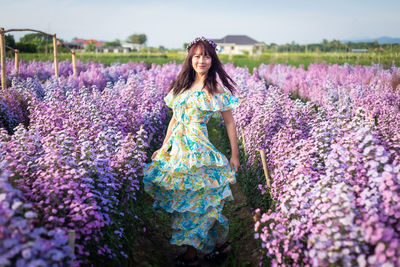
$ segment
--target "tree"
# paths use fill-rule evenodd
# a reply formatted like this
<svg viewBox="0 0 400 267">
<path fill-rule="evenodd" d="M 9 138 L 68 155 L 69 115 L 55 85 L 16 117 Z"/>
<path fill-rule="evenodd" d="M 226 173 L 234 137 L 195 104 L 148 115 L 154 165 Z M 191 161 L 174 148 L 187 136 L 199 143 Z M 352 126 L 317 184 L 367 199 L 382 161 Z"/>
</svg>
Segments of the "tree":
<svg viewBox="0 0 400 267">
<path fill-rule="evenodd" d="M 36 45 L 37 46 L 41 46 L 46 44 L 46 38 L 50 38 L 48 36 L 40 33 L 28 33 L 30 34 L 25 34 L 24 36 L 20 38 L 20 42 L 23 43 L 31 43 Z"/>
<path fill-rule="evenodd" d="M 91 52 L 95 51 L 95 43 L 93 42 L 89 42 L 85 50 Z"/>
<path fill-rule="evenodd" d="M 5 35 L 5 44 L 10 47 L 15 48 L 15 40 L 13 35 L 9 34 Z"/>
<path fill-rule="evenodd" d="M 131 43 L 140 44 L 145 44 L 147 40 L 147 38 L 145 34 L 133 34 L 128 37 L 127 42 Z"/>
<path fill-rule="evenodd" d="M 324 38 L 322 41 L 322 49 L 324 52 L 328 51 L 329 43 L 329 41 L 328 40 Z"/>
<path fill-rule="evenodd" d="M 105 41 L 104 46 L 121 46 L 121 44 L 120 40 L 116 39 L 113 41 L 106 42 Z"/>
<path fill-rule="evenodd" d="M 24 43 L 18 42 L 15 44 L 15 48 L 19 50 L 21 52 L 32 53 L 36 53 L 37 51 L 37 46 L 31 43 Z"/>
</svg>

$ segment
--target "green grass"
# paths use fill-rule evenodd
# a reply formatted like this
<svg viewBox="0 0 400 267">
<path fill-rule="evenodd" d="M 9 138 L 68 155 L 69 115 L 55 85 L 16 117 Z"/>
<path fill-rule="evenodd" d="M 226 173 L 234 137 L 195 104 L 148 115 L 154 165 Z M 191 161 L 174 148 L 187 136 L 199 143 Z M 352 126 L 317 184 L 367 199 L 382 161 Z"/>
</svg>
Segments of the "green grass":
<svg viewBox="0 0 400 267">
<path fill-rule="evenodd" d="M 220 60 L 224 63 L 233 63 L 235 66 L 246 67 L 252 72 L 253 68 L 258 67 L 261 63 L 268 64 L 286 64 L 296 66 L 303 65 L 306 69 L 311 63 L 324 62 L 328 64 L 338 64 L 342 65 L 346 63 L 350 64 L 371 65 L 371 63 L 381 63 L 386 68 L 391 67 L 394 61 L 396 66 L 400 66 L 400 53 L 339 53 L 293 52 L 281 52 L 277 53 L 264 53 L 258 56 L 234 55 L 230 59 L 228 55 L 219 54 Z M 109 65 L 114 62 L 126 63 L 130 61 L 135 62 L 144 62 L 149 65 L 154 64 L 162 64 L 170 62 L 182 63 L 186 57 L 186 53 L 141 53 L 135 52 L 114 54 L 114 53 L 77 52 L 76 56 L 79 61 L 86 62 L 91 61 L 104 63 L 105 65 Z M 53 56 L 50 52 L 47 56 L 43 53 L 22 53 L 19 59 L 27 61 L 34 60 L 44 61 L 53 60 Z M 59 61 L 68 59 L 70 62 L 72 57 L 70 53 L 59 53 L 58 56 Z M 8 57 L 12 58 L 13 56 L 9 51 Z"/>
<path fill-rule="evenodd" d="M 263 212 L 267 210 L 272 206 L 272 200 L 269 194 L 261 195 L 257 187 L 259 183 L 266 184 L 262 167 L 256 166 L 247 166 L 247 155 L 240 151 L 240 162 L 243 168 L 238 171 L 237 180 L 240 185 L 240 190 L 244 195 L 246 200 L 240 203 L 230 202 L 226 202 L 223 213 L 229 220 L 229 238 L 232 243 L 232 252 L 226 260 L 221 266 L 224 267 L 244 267 L 253 265 L 250 260 L 251 255 L 246 255 L 247 258 L 240 261 L 236 256 L 248 240 L 252 240 L 255 242 L 260 242 L 254 240 L 253 221 L 252 217 L 239 218 L 238 214 L 240 209 L 244 207 L 260 208 Z M 229 159 L 231 154 L 229 138 L 225 127 L 222 123 L 224 119 L 216 117 L 212 117 L 207 125 L 210 142 Z M 263 261 L 264 266 L 271 266 L 270 258 L 264 258 Z M 241 143 L 238 148 L 242 148 Z M 257 179 L 262 177 L 262 181 Z M 257 248 L 261 247 L 260 243 Z"/>
</svg>

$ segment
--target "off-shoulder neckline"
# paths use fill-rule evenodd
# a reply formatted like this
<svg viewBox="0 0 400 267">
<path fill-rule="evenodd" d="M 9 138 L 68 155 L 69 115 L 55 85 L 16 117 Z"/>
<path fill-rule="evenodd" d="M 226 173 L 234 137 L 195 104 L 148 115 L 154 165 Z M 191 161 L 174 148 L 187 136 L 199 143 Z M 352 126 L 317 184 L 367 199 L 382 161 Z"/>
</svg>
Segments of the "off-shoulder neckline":
<svg viewBox="0 0 400 267">
<path fill-rule="evenodd" d="M 190 91 L 191 92 L 201 92 L 208 93 L 208 91 L 202 90 L 185 90 L 184 92 Z M 216 94 L 224 94 L 229 92 L 225 91 L 221 93 L 217 92 Z"/>
</svg>

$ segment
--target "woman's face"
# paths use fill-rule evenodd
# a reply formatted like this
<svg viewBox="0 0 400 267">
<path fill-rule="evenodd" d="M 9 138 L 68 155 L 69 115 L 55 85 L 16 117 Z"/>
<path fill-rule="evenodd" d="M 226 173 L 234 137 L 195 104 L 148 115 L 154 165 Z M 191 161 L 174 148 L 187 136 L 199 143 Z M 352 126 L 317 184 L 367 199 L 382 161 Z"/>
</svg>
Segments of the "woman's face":
<svg viewBox="0 0 400 267">
<path fill-rule="evenodd" d="M 192 66 L 195 71 L 199 74 L 206 74 L 210 68 L 212 63 L 212 61 L 211 56 L 205 54 L 201 48 L 202 47 L 197 47 L 195 52 L 192 58 Z"/>
</svg>

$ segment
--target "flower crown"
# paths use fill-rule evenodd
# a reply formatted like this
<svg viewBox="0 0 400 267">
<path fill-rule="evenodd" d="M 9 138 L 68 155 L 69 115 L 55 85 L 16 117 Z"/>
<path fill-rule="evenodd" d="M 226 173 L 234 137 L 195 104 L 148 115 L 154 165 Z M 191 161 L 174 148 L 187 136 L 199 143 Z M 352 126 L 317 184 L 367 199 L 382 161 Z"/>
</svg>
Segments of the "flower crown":
<svg viewBox="0 0 400 267">
<path fill-rule="evenodd" d="M 200 41 L 204 41 L 207 42 L 212 45 L 215 50 L 217 50 L 217 44 L 213 41 L 208 39 L 203 36 L 199 37 L 196 37 L 193 41 L 189 43 L 186 49 L 187 53 L 189 53 L 190 48 L 196 43 Z"/>
</svg>

